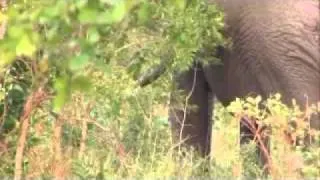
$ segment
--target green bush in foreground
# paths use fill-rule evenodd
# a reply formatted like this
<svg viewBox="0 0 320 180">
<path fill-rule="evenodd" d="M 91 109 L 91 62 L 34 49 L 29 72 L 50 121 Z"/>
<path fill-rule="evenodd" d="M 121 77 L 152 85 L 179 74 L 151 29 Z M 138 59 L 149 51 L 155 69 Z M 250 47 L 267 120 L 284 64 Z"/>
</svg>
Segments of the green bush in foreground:
<svg viewBox="0 0 320 180">
<path fill-rule="evenodd" d="M 57 176 L 57 170 L 62 177 L 78 177 L 83 179 L 92 178 L 137 178 L 146 179 L 158 177 L 166 177 L 171 178 L 184 177 L 236 178 L 244 175 L 248 177 L 263 177 L 261 170 L 256 162 L 253 143 L 248 144 L 240 154 L 239 141 L 239 116 L 245 115 L 255 117 L 259 123 L 263 123 L 270 128 L 271 146 L 272 170 L 270 176 L 274 178 L 304 178 L 319 177 L 319 149 L 320 151 L 319 132 L 308 130 L 304 121 L 305 113 L 300 111 L 297 107 L 289 108 L 281 103 L 278 95 L 266 100 L 265 105 L 270 109 L 268 113 L 263 109 L 259 109 L 257 104 L 261 101 L 259 97 L 242 100 L 238 99 L 226 108 L 219 106 L 215 111 L 215 117 L 216 121 L 214 125 L 212 159 L 202 159 L 194 153 L 189 151 L 181 155 L 173 151 L 173 147 L 178 145 L 171 143 L 171 133 L 168 125 L 165 106 L 156 100 L 157 89 L 151 92 L 151 87 L 137 91 L 136 95 L 116 96 L 108 103 L 104 100 L 111 98 L 108 94 L 97 94 L 97 102 L 92 106 L 88 107 L 90 98 L 77 94 L 73 96 L 72 102 L 63 109 L 64 119 L 63 137 L 64 141 L 61 148 L 64 153 L 58 163 L 53 160 L 55 156 L 54 152 L 50 150 L 53 145 L 51 140 L 54 123 L 48 119 L 35 115 L 30 139 L 37 139 L 36 143 L 28 140 L 29 147 L 26 153 L 25 166 L 25 174 L 29 177 L 46 177 Z M 314 135 L 315 140 L 309 148 L 296 140 L 303 139 L 308 132 Z M 9 176 L 12 172 L 5 169 L 9 154 L 4 154 L 2 160 L 5 164 L 1 164 L 1 174 Z M 80 146 L 83 133 L 83 121 L 88 123 L 84 151 Z M 289 144 L 285 132 L 290 132 L 292 142 Z M 291 127 L 294 121 L 298 126 Z M 126 89 L 124 89 L 118 93 L 125 93 Z M 156 96 L 147 96 L 154 93 Z M 114 79 L 114 83 L 120 79 Z M 243 172 L 245 166 L 247 171 Z"/>
<path fill-rule="evenodd" d="M 172 144 L 167 114 L 171 70 L 187 68 L 191 64 L 196 53 L 207 50 L 224 43 L 219 31 L 222 27 L 222 14 L 213 6 L 207 6 L 204 0 L 195 0 L 188 4 L 183 0 L 172 1 L 94 0 L 90 1 L 82 0 L 36 0 L 34 1 L 12 1 L 5 13 L 1 12 L 0 17 L 1 24 L 7 19 L 9 25 L 6 34 L 0 44 L 0 80 L 1 84 L 0 91 L 1 130 L 7 130 L 0 138 L 0 176 L 13 176 L 15 169 L 15 154 L 18 148 L 17 141 L 21 132 L 21 122 L 17 121 L 20 117 L 27 99 L 38 87 L 44 86 L 48 93 L 48 98 L 42 102 L 40 107 L 34 108 L 30 116 L 30 125 L 22 159 L 23 173 L 26 177 L 78 177 L 84 179 L 91 178 L 119 178 L 184 177 L 236 178 L 242 176 L 262 176 L 253 151 L 253 142 L 239 152 L 239 117 L 246 115 L 250 119 L 255 118 L 259 124 L 267 125 L 266 135 L 271 136 L 271 177 L 293 177 L 297 178 L 320 177 L 319 132 L 308 129 L 305 120 L 316 107 L 311 107 L 305 112 L 301 112 L 296 106 L 289 108 L 280 103 L 278 95 L 266 101 L 265 106 L 269 111 L 257 108 L 262 98 L 248 98 L 244 100 L 237 100 L 227 108 L 220 107 L 215 110 L 212 159 L 202 159 L 192 152 L 185 152 L 183 156 L 172 151 L 177 144 Z M 170 71 L 152 86 L 140 89 L 132 79 L 151 66 L 160 63 L 162 57 L 172 60 L 168 64 Z M 299 142 L 308 133 L 315 137 L 308 148 Z M 212 62 L 211 54 L 202 54 L 205 63 L 208 59 Z M 242 167 L 246 167 L 248 171 L 242 173 Z"/>
</svg>

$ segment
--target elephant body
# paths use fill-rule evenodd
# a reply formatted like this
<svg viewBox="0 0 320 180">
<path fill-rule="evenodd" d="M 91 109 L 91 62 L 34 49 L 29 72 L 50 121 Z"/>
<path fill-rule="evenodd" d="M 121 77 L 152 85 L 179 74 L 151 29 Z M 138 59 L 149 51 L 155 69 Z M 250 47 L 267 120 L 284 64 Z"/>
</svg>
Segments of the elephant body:
<svg viewBox="0 0 320 180">
<path fill-rule="evenodd" d="M 177 75 L 175 80 L 177 88 L 186 92 L 188 104 L 197 106 L 196 110 L 189 110 L 176 108 L 178 100 L 172 95 L 169 118 L 176 141 L 184 140 L 185 145 L 194 147 L 204 156 L 209 154 L 211 138 L 211 123 L 213 100 L 215 96 L 223 105 L 227 105 L 238 97 L 242 98 L 251 95 L 261 95 L 264 99 L 275 93 L 281 93 L 283 102 L 290 106 L 293 98 L 302 109 L 307 104 L 320 102 L 320 43 L 319 36 L 320 32 L 319 1 L 315 0 L 213 0 L 223 9 L 226 15 L 225 20 L 226 25 L 224 34 L 232 40 L 231 48 L 221 49 L 219 54 L 224 66 L 212 65 L 204 66 L 198 62 L 188 70 Z M 315 118 L 311 123 L 312 127 L 320 129 L 320 119 Z"/>
</svg>

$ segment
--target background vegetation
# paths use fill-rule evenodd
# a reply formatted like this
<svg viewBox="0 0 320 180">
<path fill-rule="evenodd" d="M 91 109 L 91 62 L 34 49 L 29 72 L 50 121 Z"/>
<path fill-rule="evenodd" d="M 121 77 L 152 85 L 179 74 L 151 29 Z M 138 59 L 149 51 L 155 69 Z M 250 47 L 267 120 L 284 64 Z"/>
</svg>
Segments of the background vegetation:
<svg viewBox="0 0 320 180">
<path fill-rule="evenodd" d="M 134 177 L 139 178 L 162 177 L 189 177 L 194 176 L 239 178 L 242 174 L 250 176 L 261 176 L 262 172 L 256 163 L 251 143 L 241 154 L 239 150 L 239 116 L 246 115 L 257 118 L 259 122 L 264 123 L 272 129 L 272 170 L 271 177 L 320 177 L 320 162 L 319 133 L 310 130 L 304 121 L 316 107 L 310 107 L 307 112 L 302 112 L 297 108 L 289 108 L 281 104 L 279 95 L 265 102 L 271 110 L 268 114 L 262 109 L 258 109 L 259 97 L 236 101 L 226 109 L 217 104 L 215 111 L 213 158 L 204 160 L 189 152 L 184 156 L 173 154 L 173 148 L 178 145 L 172 143 L 167 117 L 168 99 L 170 95 L 172 72 L 184 70 L 190 66 L 196 55 L 204 63 L 220 63 L 213 55 L 215 47 L 226 42 L 219 32 L 223 26 L 223 14 L 213 5 L 209 5 L 203 0 L 68 0 L 36 0 L 30 1 L 17 0 L 9 2 L 2 1 L 0 17 L 1 26 L 0 61 L 0 176 L 9 176 L 33 178 L 38 177 L 47 178 L 51 177 L 106 178 L 117 178 Z M 162 62 L 169 70 L 149 87 L 140 88 L 136 80 L 153 67 Z M 295 140 L 309 132 L 315 137 L 314 145 L 307 148 L 303 144 L 295 142 L 287 143 L 282 135 L 285 129 L 292 135 L 289 140 Z M 242 166 L 249 167 L 249 172 L 242 172 Z M 294 127 L 287 122 L 295 123 Z"/>
</svg>

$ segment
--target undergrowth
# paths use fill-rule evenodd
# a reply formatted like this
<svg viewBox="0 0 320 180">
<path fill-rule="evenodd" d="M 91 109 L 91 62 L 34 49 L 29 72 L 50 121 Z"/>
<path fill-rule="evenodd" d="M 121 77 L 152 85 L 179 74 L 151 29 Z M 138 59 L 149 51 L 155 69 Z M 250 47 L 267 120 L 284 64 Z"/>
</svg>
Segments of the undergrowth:
<svg viewBox="0 0 320 180">
<path fill-rule="evenodd" d="M 265 177 L 261 168 L 257 162 L 254 143 L 250 143 L 241 149 L 239 143 L 239 117 L 244 116 L 255 118 L 257 122 L 271 128 L 265 133 L 270 137 L 271 151 L 270 156 L 272 160 L 270 178 L 308 178 L 320 176 L 320 151 L 319 132 L 309 129 L 305 120 L 316 107 L 311 107 L 306 111 L 302 111 L 296 106 L 289 108 L 280 102 L 281 98 L 278 94 L 263 102 L 260 97 L 242 100 L 238 99 L 226 108 L 217 103 L 214 113 L 215 120 L 213 134 L 212 157 L 206 159 L 200 158 L 195 152 L 185 151 L 182 156 L 173 150 L 177 144 L 172 144 L 170 128 L 167 119 L 167 105 L 162 103 L 168 98 L 168 94 L 148 88 L 136 90 L 136 94 L 128 94 L 126 87 L 118 92 L 109 92 L 105 85 L 98 82 L 93 96 L 78 93 L 74 94 L 70 103 L 66 106 L 58 117 L 45 111 L 45 103 L 42 109 L 37 110 L 33 115 L 27 149 L 25 154 L 24 167 L 25 176 L 29 178 L 41 177 L 45 178 L 56 177 L 75 177 L 83 179 L 94 178 L 132 178 L 145 179 L 165 177 L 170 178 L 205 177 L 216 178 Z M 15 145 L 13 136 L 7 136 L 4 142 L 7 149 L 1 152 L 0 172 L 2 176 L 12 176 L 13 156 Z M 300 141 L 307 134 L 311 134 L 315 138 L 308 147 Z M 259 108 L 258 103 L 264 103 L 269 111 Z M 110 85 L 122 80 L 118 78 L 110 79 Z M 56 130 L 60 127 L 60 131 Z"/>
</svg>

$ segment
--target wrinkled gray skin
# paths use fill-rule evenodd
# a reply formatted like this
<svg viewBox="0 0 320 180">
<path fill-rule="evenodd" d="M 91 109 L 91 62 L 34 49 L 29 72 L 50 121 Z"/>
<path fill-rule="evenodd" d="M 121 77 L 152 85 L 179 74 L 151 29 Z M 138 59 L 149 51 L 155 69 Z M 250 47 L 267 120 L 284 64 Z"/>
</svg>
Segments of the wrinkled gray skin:
<svg viewBox="0 0 320 180">
<path fill-rule="evenodd" d="M 171 103 L 170 120 L 176 140 L 187 139 L 184 144 L 195 148 L 204 156 L 209 154 L 211 137 L 211 111 L 214 96 L 226 106 L 237 97 L 245 97 L 249 95 L 260 94 L 264 99 L 272 93 L 281 92 L 283 102 L 290 105 L 293 97 L 302 108 L 308 103 L 317 103 L 320 99 L 320 61 L 319 36 L 320 32 L 319 7 L 319 1 L 307 0 L 215 0 L 226 12 L 226 27 L 225 32 L 227 36 L 232 38 L 233 42 L 232 50 L 222 49 L 220 53 L 224 66 L 213 65 L 204 67 L 200 64 L 196 64 L 192 69 L 177 76 L 176 81 L 178 89 L 182 89 L 188 94 L 192 92 L 188 103 L 195 105 L 199 108 L 193 111 L 187 111 L 185 118 L 183 110 L 176 109 L 176 98 L 172 96 Z M 319 118 L 315 118 L 310 125 L 315 128 L 320 128 Z M 246 129 L 242 127 L 241 134 L 248 133 Z M 185 125 L 181 132 L 181 124 Z"/>
</svg>

